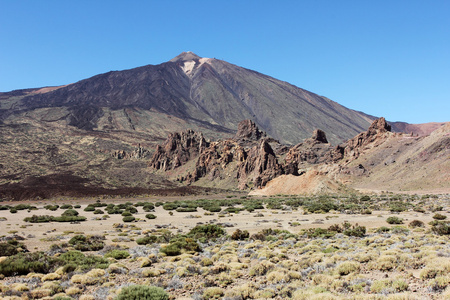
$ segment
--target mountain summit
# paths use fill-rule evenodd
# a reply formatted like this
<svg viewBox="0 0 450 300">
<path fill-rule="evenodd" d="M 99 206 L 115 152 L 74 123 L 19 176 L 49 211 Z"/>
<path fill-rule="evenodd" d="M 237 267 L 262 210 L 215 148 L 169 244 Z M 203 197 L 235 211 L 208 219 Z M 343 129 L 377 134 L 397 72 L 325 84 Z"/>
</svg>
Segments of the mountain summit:
<svg viewBox="0 0 450 300">
<path fill-rule="evenodd" d="M 190 51 L 186 51 L 188 52 L 182 52 L 181 54 L 170 60 L 170 62 L 191 61 L 192 60 L 198 60 L 202 57 L 200 57 L 194 53 Z"/>
<path fill-rule="evenodd" d="M 65 86 L 45 92 L 28 91 L 17 98 L 17 92 L 0 93 L 0 98 L 8 99 L 8 109 L 1 110 L 4 106 L 0 106 L 0 121 L 25 116 L 39 122 L 57 122 L 86 130 L 101 131 L 114 131 L 121 130 L 145 133 L 164 138 L 171 132 L 190 128 L 204 132 L 207 137 L 220 136 L 231 136 L 235 131 L 239 122 L 247 119 L 251 120 L 271 137 L 284 143 L 295 144 L 310 136 L 316 128 L 326 131 L 330 142 L 336 144 L 353 136 L 369 127 L 372 118 L 363 113 L 346 108 L 331 100 L 260 73 L 213 58 L 203 58 L 191 52 L 184 52 L 169 61 L 158 65 L 149 65 L 132 69 L 105 73 Z M 44 108 L 46 113 L 42 114 Z"/>
</svg>

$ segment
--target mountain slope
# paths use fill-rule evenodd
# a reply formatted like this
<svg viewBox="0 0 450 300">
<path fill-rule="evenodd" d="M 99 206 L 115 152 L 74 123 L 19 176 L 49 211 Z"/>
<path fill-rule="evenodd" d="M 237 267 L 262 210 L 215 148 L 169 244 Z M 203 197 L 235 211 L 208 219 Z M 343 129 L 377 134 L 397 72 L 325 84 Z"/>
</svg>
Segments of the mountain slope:
<svg viewBox="0 0 450 300">
<path fill-rule="evenodd" d="M 86 130 L 106 131 L 121 130 L 154 133 L 155 127 L 159 128 L 157 135 L 164 138 L 169 132 L 182 130 L 188 126 L 201 131 L 208 137 L 230 135 L 242 120 L 251 119 L 272 137 L 284 143 L 295 144 L 310 136 L 315 128 L 319 128 L 327 132 L 329 140 L 335 144 L 347 139 L 364 130 L 370 125 L 371 117 L 344 107 L 328 99 L 262 74 L 217 59 L 201 58 L 190 52 L 181 54 L 170 61 L 157 65 L 150 65 L 122 71 L 114 71 L 102 74 L 44 93 L 33 93 L 17 97 L 1 106 L 0 119 L 8 123 L 25 116 L 38 121 L 55 122 L 74 126 Z M 181 126 L 156 119 L 149 121 L 155 114 L 174 117 L 183 121 Z"/>
</svg>

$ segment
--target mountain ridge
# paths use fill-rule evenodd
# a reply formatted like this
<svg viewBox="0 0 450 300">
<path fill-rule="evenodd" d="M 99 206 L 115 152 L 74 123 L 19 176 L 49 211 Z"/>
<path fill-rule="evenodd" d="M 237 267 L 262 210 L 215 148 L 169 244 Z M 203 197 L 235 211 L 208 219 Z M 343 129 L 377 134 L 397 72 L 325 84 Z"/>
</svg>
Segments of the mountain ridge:
<svg viewBox="0 0 450 300">
<path fill-rule="evenodd" d="M 191 52 L 185 52 L 169 61 L 156 65 L 149 65 L 121 71 L 112 71 L 101 74 L 43 93 L 37 93 L 26 95 L 15 103 L 14 110 L 3 114 L 0 118 L 4 120 L 13 114 L 18 115 L 22 114 L 33 115 L 33 111 L 44 108 L 56 110 L 64 107 L 67 111 L 67 124 L 86 130 L 104 130 L 117 129 L 117 125 L 107 121 L 115 117 L 109 115 L 110 111 L 115 112 L 126 109 L 132 109 L 137 113 L 153 111 L 182 119 L 197 126 L 209 128 L 222 134 L 232 133 L 241 120 L 252 119 L 265 131 L 274 138 L 290 144 L 295 144 L 311 135 L 314 129 L 319 128 L 327 132 L 331 141 L 336 143 L 349 138 L 370 126 L 371 116 L 346 108 L 331 100 L 261 73 L 212 58 L 203 58 Z M 138 118 L 130 118 L 132 127 L 139 131 L 147 131 Z"/>
</svg>

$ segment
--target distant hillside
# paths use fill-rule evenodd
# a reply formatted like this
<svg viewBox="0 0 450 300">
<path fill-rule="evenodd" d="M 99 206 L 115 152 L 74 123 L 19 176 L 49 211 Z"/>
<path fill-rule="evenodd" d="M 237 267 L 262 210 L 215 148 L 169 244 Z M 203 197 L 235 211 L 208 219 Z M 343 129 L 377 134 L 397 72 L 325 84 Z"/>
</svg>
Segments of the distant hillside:
<svg viewBox="0 0 450 300">
<path fill-rule="evenodd" d="M 24 116 L 39 121 L 64 123 L 85 130 L 108 131 L 119 130 L 145 132 L 164 138 L 169 132 L 182 130 L 191 127 L 205 132 L 206 136 L 229 135 L 234 132 L 239 122 L 245 119 L 251 119 L 272 137 L 284 143 L 295 144 L 310 136 L 315 129 L 321 129 L 327 132 L 329 141 L 335 144 L 347 139 L 368 128 L 373 118 L 363 113 L 346 108 L 333 101 L 271 77 L 220 60 L 200 57 L 188 51 L 161 65 L 149 65 L 128 70 L 104 73 L 63 87 L 21 92 L 1 93 L 0 120 L 13 121 Z M 168 121 L 168 116 L 173 118 L 174 122 Z"/>
</svg>

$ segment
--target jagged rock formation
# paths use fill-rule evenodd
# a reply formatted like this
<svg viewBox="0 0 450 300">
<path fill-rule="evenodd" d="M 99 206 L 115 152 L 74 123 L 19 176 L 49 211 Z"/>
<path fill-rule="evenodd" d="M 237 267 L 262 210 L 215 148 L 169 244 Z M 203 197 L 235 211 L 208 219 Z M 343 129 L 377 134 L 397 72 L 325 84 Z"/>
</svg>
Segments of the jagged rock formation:
<svg viewBox="0 0 450 300">
<path fill-rule="evenodd" d="M 260 193 L 297 193 L 301 190 L 311 193 L 320 192 L 341 192 L 347 189 L 346 184 L 357 178 L 371 178 L 373 168 L 382 165 L 394 165 L 402 148 L 408 145 L 408 139 L 421 140 L 410 136 L 390 132 L 390 126 L 383 117 L 374 121 L 368 130 L 357 135 L 343 144 L 333 147 L 329 144 L 325 132 L 316 129 L 311 137 L 292 147 L 284 146 L 258 129 L 257 125 L 249 120 L 242 121 L 235 136 L 230 139 L 206 142 L 201 135 L 192 131 L 187 131 L 181 134 L 171 134 L 163 145 L 158 147 L 150 163 L 151 169 L 171 171 L 178 181 L 190 184 L 195 182 L 201 185 L 224 182 L 226 187 L 237 187 L 241 189 L 262 189 L 271 181 L 270 189 L 265 189 Z M 443 152 L 448 152 L 450 138 L 444 135 L 438 142 L 431 143 L 418 154 L 418 160 L 427 157 L 436 157 L 442 160 Z M 406 159 L 405 164 L 412 163 Z"/>
<path fill-rule="evenodd" d="M 237 134 L 231 139 L 210 142 L 206 142 L 202 135 L 189 130 L 181 134 L 171 134 L 162 146 L 158 146 L 149 164 L 150 168 L 157 170 L 172 170 L 186 164 L 191 159 L 196 160 L 194 170 L 188 170 L 185 175 L 178 175 L 177 179 L 182 182 L 192 183 L 202 178 L 206 178 L 211 181 L 218 179 L 224 179 L 225 175 L 231 173 L 233 178 L 241 189 L 249 186 L 262 187 L 270 180 L 284 173 L 284 168 L 278 163 L 277 156 L 269 143 L 279 143 L 267 137 L 266 133 L 259 130 L 255 123 L 247 119 L 239 123 Z"/>
<path fill-rule="evenodd" d="M 151 154 L 150 153 L 149 151 L 145 149 L 139 144 L 137 148 L 136 149 L 132 151 L 120 150 L 113 151 L 111 154 L 112 157 L 119 159 L 142 159 L 147 157 Z"/>
<path fill-rule="evenodd" d="M 191 130 L 180 133 L 174 133 L 169 135 L 169 136 L 162 146 L 158 145 L 155 152 L 150 161 L 149 166 L 155 170 L 161 169 L 165 171 L 175 169 L 188 161 L 192 158 L 197 157 L 205 148 L 209 147 L 209 143 L 205 139 L 202 133 L 197 133 Z"/>
<path fill-rule="evenodd" d="M 262 131 L 260 131 L 256 124 L 251 120 L 244 120 L 238 124 L 238 130 L 236 134 L 233 139 L 240 142 L 251 141 L 256 141 L 262 138 L 268 137 L 266 133 Z"/>
<path fill-rule="evenodd" d="M 370 145 L 372 147 L 376 147 L 379 143 L 383 142 L 383 137 L 386 137 L 391 132 L 391 127 L 386 121 L 383 117 L 382 117 L 374 121 L 373 122 L 367 131 L 359 134 L 353 138 L 347 141 L 344 147 L 344 157 L 350 159 L 354 159 L 358 157 L 364 149 Z"/>
<path fill-rule="evenodd" d="M 243 189 L 251 187 L 260 188 L 272 179 L 284 174 L 290 174 L 298 176 L 300 168 L 305 169 L 312 165 L 322 163 L 330 157 L 329 153 L 332 149 L 326 138 L 326 134 L 321 130 L 315 130 L 312 137 L 291 148 L 282 145 L 274 139 L 267 137 L 266 133 L 262 132 L 252 120 L 245 120 L 239 123 L 237 133 L 233 138 L 211 142 L 206 142 L 201 134 L 189 130 L 185 132 L 170 134 L 162 146 L 158 146 L 149 164 L 150 169 L 167 171 L 178 169 L 177 180 L 181 182 L 193 183 L 203 178 L 210 181 L 221 180 L 231 177 L 239 188 Z M 182 169 L 188 162 L 195 160 L 195 165 L 190 168 Z M 284 160 L 281 164 L 280 159 Z"/>
</svg>

